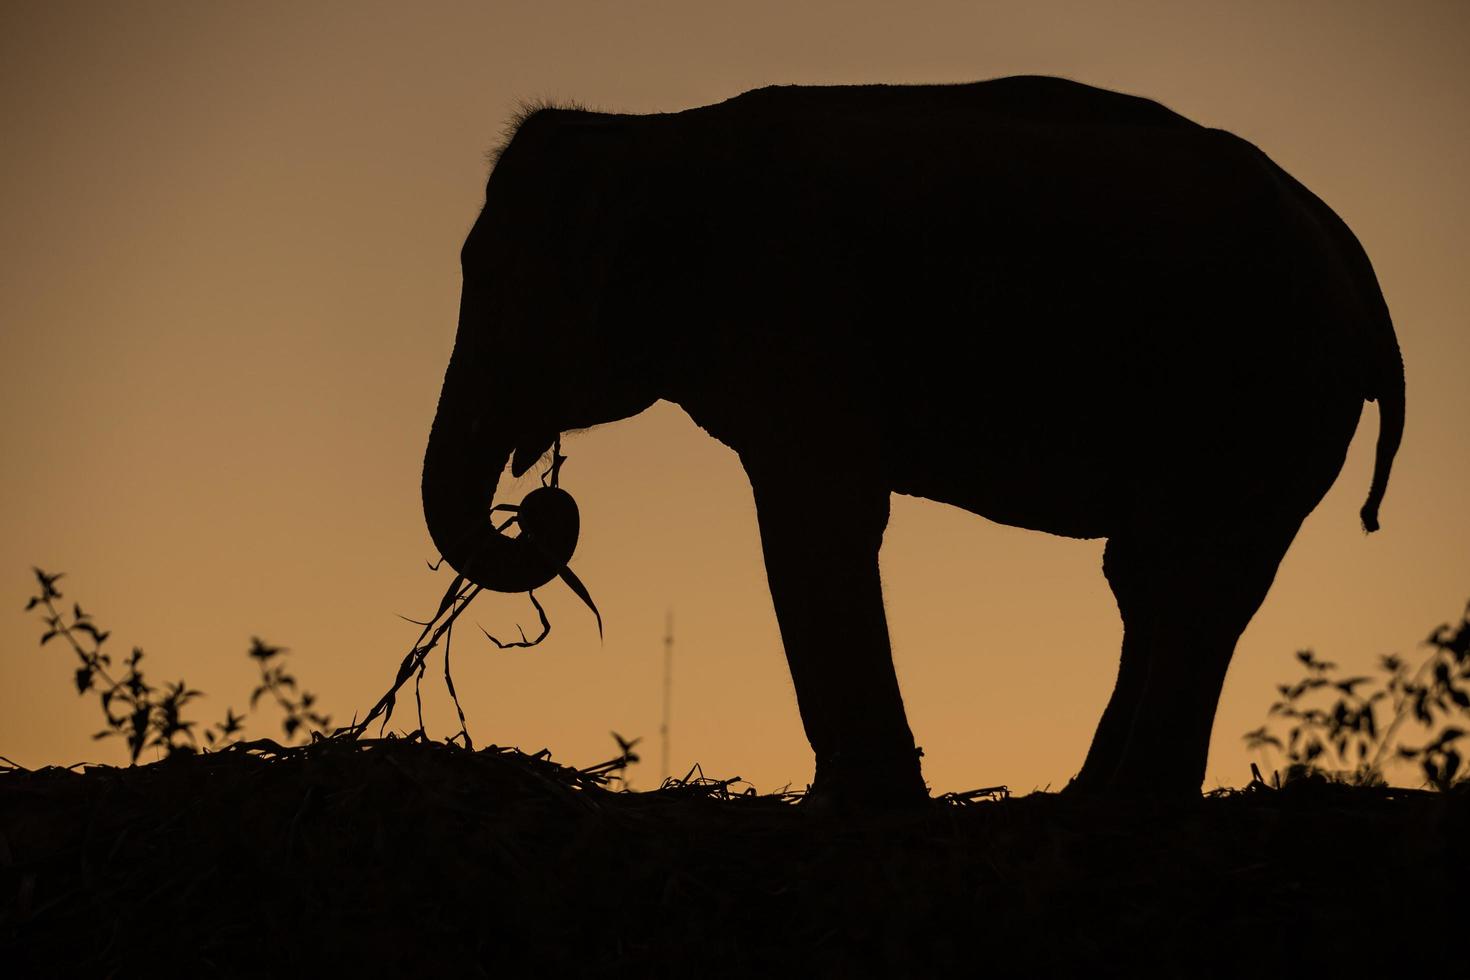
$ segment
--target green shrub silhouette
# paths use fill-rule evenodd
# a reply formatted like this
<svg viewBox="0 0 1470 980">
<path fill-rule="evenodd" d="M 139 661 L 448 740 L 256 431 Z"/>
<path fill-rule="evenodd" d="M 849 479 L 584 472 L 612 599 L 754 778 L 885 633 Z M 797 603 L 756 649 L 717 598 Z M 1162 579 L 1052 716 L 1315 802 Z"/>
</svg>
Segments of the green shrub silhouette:
<svg viewBox="0 0 1470 980">
<path fill-rule="evenodd" d="M 242 716 L 227 708 L 224 721 L 203 728 L 203 745 L 195 733 L 198 723 L 184 718 L 183 708 L 201 695 L 182 680 L 159 687 L 149 684 L 139 666 L 144 651 L 136 647 L 121 662 L 126 672 L 116 679 L 109 671 L 115 661 L 103 648 L 110 636 L 75 602 L 68 617 L 57 584 L 65 573 L 48 573 L 33 567 L 40 591 L 27 602 L 26 610 L 41 609 L 46 628 L 40 640 L 43 646 L 58 638 L 68 643 L 80 661 L 73 677 L 79 694 L 97 693 L 108 725 L 93 738 L 124 736 L 133 765 L 146 748 L 159 748 L 168 756 L 223 749 L 238 742 L 249 715 L 267 695 L 282 711 L 283 742 L 264 739 L 245 745 L 280 748 L 296 741 L 314 742 L 326 739 L 357 740 L 374 720 L 380 720 L 385 731 L 400 689 L 412 676 L 419 727 L 407 737 L 430 742 L 424 727 L 420 689 L 429 653 L 444 641 L 444 678 L 459 719 L 460 731 L 444 741 L 474 749 L 450 671 L 449 648 L 454 623 L 480 590 L 456 576 L 447 589 L 434 618 L 419 624 L 425 629 L 402 661 L 394 684 L 361 721 L 330 730 L 331 718 L 316 709 L 317 695 L 299 688 L 295 677 L 286 670 L 283 660 L 287 650 L 253 636 L 247 655 L 258 664 L 261 679 L 249 697 L 249 711 Z M 610 733 L 619 746 L 616 757 L 577 772 L 602 783 L 626 781 L 626 769 L 641 760 L 633 750 L 640 740 Z M 549 627 L 539 603 L 535 605 L 543 620 L 543 638 Z M 489 637 L 501 648 L 527 644 L 506 644 Z M 681 782 L 693 781 L 693 772 Z"/>
<path fill-rule="evenodd" d="M 1317 658 L 1311 649 L 1296 654 L 1306 673 L 1295 683 L 1278 685 L 1278 700 L 1269 707 L 1267 723 L 1242 736 L 1252 750 L 1274 749 L 1284 755 L 1287 780 L 1311 775 L 1362 785 L 1382 785 L 1388 781 L 1385 770 L 1390 761 L 1416 763 L 1427 784 L 1442 791 L 1464 780 L 1460 745 L 1470 727 L 1470 603 L 1458 624 L 1439 625 L 1422 644 L 1431 649 L 1416 668 L 1398 654 L 1381 656 L 1378 665 L 1380 676 L 1338 676 L 1338 664 Z M 1416 744 L 1403 743 L 1405 724 L 1411 722 L 1419 728 L 1421 741 Z"/>
<path fill-rule="evenodd" d="M 73 676 L 79 695 L 96 691 L 108 725 L 93 738 L 125 737 L 132 764 L 146 748 L 159 748 L 169 755 L 199 751 L 200 743 L 194 732 L 198 723 L 184 719 L 183 708 L 202 694 L 181 680 L 158 687 L 148 683 L 139 665 L 145 654 L 137 646 L 120 664 L 126 671 L 117 679 L 110 672 L 114 658 L 103 649 L 111 633 L 99 628 L 78 603 L 73 603 L 69 618 L 59 604 L 64 597 L 56 585 L 65 573 L 50 574 L 34 567 L 40 591 L 27 602 L 26 610 L 41 608 L 46 626 L 41 645 L 60 639 L 68 643 L 81 662 Z M 249 697 L 252 712 L 262 696 L 269 695 L 283 711 L 282 726 L 287 744 L 299 734 L 318 733 L 331 723 L 329 717 L 314 710 L 316 695 L 303 689 L 298 694 L 296 678 L 287 672 L 281 659 L 287 651 L 253 637 L 247 654 L 258 664 L 262 679 Z M 241 733 L 246 717 L 227 708 L 224 721 L 203 729 L 204 746 L 221 748 Z"/>
</svg>

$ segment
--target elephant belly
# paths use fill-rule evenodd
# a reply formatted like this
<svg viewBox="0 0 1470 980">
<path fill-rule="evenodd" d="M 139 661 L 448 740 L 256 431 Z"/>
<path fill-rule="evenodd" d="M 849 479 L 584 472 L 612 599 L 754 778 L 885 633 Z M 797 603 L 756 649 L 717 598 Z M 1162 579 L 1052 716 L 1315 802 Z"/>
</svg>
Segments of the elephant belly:
<svg viewBox="0 0 1470 980">
<path fill-rule="evenodd" d="M 908 423 L 906 432 L 892 432 L 889 456 L 894 491 L 947 503 L 999 523 L 1071 537 L 1088 538 L 1108 536 L 1129 508 L 1128 479 L 1131 449 L 1119 444 L 1118 433 L 1125 423 L 1112 417 L 1114 407 L 1084 391 L 1064 391 L 1039 378 L 1035 388 L 1002 400 L 975 396 L 975 386 L 949 385 L 908 402 L 897 416 Z"/>
</svg>

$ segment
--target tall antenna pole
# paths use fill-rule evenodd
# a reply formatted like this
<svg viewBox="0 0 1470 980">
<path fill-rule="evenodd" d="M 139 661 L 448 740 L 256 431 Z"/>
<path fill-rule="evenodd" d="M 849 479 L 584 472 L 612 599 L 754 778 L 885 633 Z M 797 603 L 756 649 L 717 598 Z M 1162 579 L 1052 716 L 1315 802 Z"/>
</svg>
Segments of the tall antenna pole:
<svg viewBox="0 0 1470 980">
<path fill-rule="evenodd" d="M 664 638 L 663 701 L 662 723 L 660 727 L 662 750 L 662 779 L 667 780 L 670 775 L 670 725 L 672 690 L 673 619 L 672 610 L 666 612 L 666 630 Z"/>
</svg>

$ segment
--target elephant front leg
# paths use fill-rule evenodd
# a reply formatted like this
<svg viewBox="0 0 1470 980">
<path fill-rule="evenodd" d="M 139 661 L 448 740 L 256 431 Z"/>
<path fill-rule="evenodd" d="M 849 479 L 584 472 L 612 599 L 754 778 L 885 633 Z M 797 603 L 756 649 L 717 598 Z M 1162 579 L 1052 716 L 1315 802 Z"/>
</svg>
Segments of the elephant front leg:
<svg viewBox="0 0 1470 980">
<path fill-rule="evenodd" d="M 878 554 L 890 507 L 887 487 L 828 483 L 820 488 L 804 485 L 802 473 L 788 470 L 768 478 L 751 473 L 768 580 L 805 730 L 817 760 L 812 796 L 845 804 L 870 805 L 899 804 L 927 799 L 916 746 L 906 718 L 893 665 L 880 581 Z"/>
</svg>

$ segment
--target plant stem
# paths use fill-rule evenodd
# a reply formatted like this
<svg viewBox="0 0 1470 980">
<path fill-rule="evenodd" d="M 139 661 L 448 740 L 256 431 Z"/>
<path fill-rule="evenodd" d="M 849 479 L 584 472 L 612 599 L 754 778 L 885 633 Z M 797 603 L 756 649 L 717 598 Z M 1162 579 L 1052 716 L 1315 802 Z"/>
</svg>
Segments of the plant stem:
<svg viewBox="0 0 1470 980">
<path fill-rule="evenodd" d="M 1393 741 L 1393 737 L 1407 715 L 1407 708 L 1411 697 L 1401 694 L 1396 703 L 1394 719 L 1384 731 L 1369 767 L 1372 770 L 1382 772 L 1379 768 L 1384 755 Z M 1419 686 L 1419 681 L 1432 664 L 1438 661 L 1439 655 L 1438 651 L 1423 662 L 1406 686 L 1400 688 L 1400 692 Z"/>
</svg>

